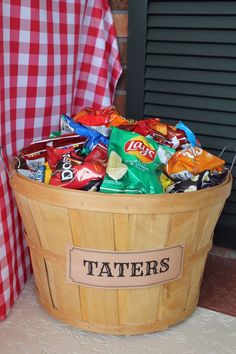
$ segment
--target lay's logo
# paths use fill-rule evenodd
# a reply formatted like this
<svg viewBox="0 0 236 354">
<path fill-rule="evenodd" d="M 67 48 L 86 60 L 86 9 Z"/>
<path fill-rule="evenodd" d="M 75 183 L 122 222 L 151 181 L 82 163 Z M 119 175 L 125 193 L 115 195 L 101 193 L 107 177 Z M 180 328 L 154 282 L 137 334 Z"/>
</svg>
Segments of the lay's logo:
<svg viewBox="0 0 236 354">
<path fill-rule="evenodd" d="M 144 163 L 149 163 L 153 162 L 156 156 L 156 152 L 152 145 L 148 143 L 146 139 L 140 136 L 138 137 L 133 138 L 127 142 L 124 149 L 126 153 L 134 155 L 140 160 Z"/>
</svg>

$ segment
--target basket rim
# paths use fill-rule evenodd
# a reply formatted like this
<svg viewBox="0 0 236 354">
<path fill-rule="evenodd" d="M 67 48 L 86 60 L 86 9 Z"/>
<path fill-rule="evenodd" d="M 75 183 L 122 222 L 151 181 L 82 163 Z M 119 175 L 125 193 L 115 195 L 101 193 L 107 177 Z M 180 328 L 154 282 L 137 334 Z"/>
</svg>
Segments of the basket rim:
<svg viewBox="0 0 236 354">
<path fill-rule="evenodd" d="M 230 194 L 233 179 L 230 171 L 225 181 L 221 184 L 217 186 L 193 192 L 168 194 L 135 194 L 113 193 L 91 192 L 60 187 L 46 184 L 31 180 L 25 176 L 18 174 L 12 162 L 10 168 L 11 168 L 12 175 L 10 182 L 12 189 L 17 193 L 22 195 L 31 200 L 37 200 L 45 203 L 72 209 L 77 209 L 89 211 L 122 213 L 141 214 L 154 214 L 158 213 L 162 214 L 185 211 L 203 208 L 226 200 Z M 193 205 L 197 203 L 198 207 Z"/>
</svg>

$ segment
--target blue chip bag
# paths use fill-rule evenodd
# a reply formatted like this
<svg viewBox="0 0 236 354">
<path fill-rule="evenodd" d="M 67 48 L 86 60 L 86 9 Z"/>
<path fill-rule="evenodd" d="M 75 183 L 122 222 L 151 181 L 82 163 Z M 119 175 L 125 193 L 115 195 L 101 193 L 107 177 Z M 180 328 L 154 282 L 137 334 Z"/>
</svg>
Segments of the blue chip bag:
<svg viewBox="0 0 236 354">
<path fill-rule="evenodd" d="M 186 135 L 188 140 L 192 147 L 199 146 L 199 147 L 201 146 L 194 133 L 181 121 L 176 125 L 176 128 L 180 129 L 184 131 Z"/>
<path fill-rule="evenodd" d="M 66 115 L 62 115 L 61 120 L 62 118 L 61 127 L 62 132 L 73 132 L 81 136 L 88 138 L 87 143 L 86 141 L 85 147 L 91 151 L 98 143 L 108 146 L 109 139 L 98 132 L 79 123 L 76 123 L 73 119 Z"/>
</svg>

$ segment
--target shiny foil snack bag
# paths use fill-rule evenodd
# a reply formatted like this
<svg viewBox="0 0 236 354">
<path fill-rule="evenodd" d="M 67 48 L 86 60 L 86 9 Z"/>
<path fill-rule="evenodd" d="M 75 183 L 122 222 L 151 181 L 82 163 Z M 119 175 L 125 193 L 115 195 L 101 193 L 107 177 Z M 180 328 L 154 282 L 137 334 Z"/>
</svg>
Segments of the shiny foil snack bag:
<svg viewBox="0 0 236 354">
<path fill-rule="evenodd" d="M 181 122 L 181 129 L 174 126 L 166 124 L 161 122 L 159 118 L 150 118 L 146 119 L 137 121 L 132 124 L 124 126 L 120 126 L 121 129 L 132 131 L 137 133 L 146 137 L 152 137 L 156 141 L 161 144 L 168 146 L 176 150 L 188 145 L 195 146 L 196 144 L 195 142 L 196 138 L 192 132 Z M 188 137 L 186 133 L 186 132 L 188 132 Z"/>
<path fill-rule="evenodd" d="M 68 155 L 62 158 L 58 163 L 55 171 L 53 171 L 49 184 L 52 185 L 66 188 L 91 191 L 96 191 L 99 189 L 105 174 L 105 167 L 100 162 L 96 161 L 84 162 L 80 164 L 75 163 Z"/>
<path fill-rule="evenodd" d="M 48 148 L 48 161 L 53 171 L 51 177 L 49 184 L 62 187 L 73 189 L 77 189 L 91 191 L 95 191 L 99 190 L 100 186 L 105 175 L 106 167 L 107 155 L 107 151 L 106 147 L 101 145 L 97 145 L 89 154 L 86 158 L 83 158 L 74 151 L 69 149 L 58 149 Z"/>
<path fill-rule="evenodd" d="M 41 182 L 47 184 L 49 184 L 51 177 L 52 171 L 48 163 L 46 162 L 45 164 L 39 167 L 36 171 L 32 171 L 28 169 L 18 169 L 17 172 L 26 177 L 35 181 Z"/>
<path fill-rule="evenodd" d="M 99 143 L 107 146 L 110 140 L 99 132 L 91 128 L 74 121 L 74 119 L 63 114 L 61 118 L 61 131 L 64 133 L 75 133 L 82 137 L 88 138 L 85 145 L 90 151 Z"/>
<path fill-rule="evenodd" d="M 163 167 L 175 152 L 175 150 L 166 146 L 159 144 L 152 139 L 133 132 L 123 130 L 114 127 L 112 130 L 108 152 L 109 159 L 106 171 L 106 175 L 100 189 L 101 192 L 111 193 L 146 194 L 154 193 L 159 194 L 163 194 L 163 187 L 159 178 Z"/>
<path fill-rule="evenodd" d="M 37 171 L 47 160 L 47 149 L 49 146 L 53 149 L 66 147 L 67 148 L 82 148 L 87 140 L 85 137 L 81 137 L 76 134 L 69 133 L 59 137 L 50 138 L 38 141 L 33 142 L 26 147 L 22 148 L 20 152 L 20 156 L 24 159 L 27 167 L 32 171 Z"/>
<path fill-rule="evenodd" d="M 153 124 L 152 122 L 151 127 L 153 130 L 153 139 L 160 143 L 171 147 L 175 149 L 179 149 L 184 145 L 188 144 L 189 142 L 186 135 L 184 131 L 175 127 L 174 126 L 163 123 L 159 123 Z"/>
<path fill-rule="evenodd" d="M 64 156 L 69 156 L 71 161 L 73 159 L 77 164 L 81 164 L 84 160 L 80 155 L 76 153 L 76 149 L 73 146 L 61 148 L 54 148 L 50 146 L 47 146 L 46 155 L 46 157 L 50 167 L 53 171 L 56 169 L 58 162 L 62 160 Z"/>
<path fill-rule="evenodd" d="M 132 121 L 127 119 L 120 115 L 118 111 L 114 106 L 110 106 L 105 108 L 101 110 L 95 110 L 91 108 L 86 108 L 81 111 L 72 118 L 75 122 L 91 128 L 97 131 L 106 137 L 110 136 L 112 126 L 129 125 Z"/>
<path fill-rule="evenodd" d="M 88 162 L 93 161 L 95 160 L 100 162 L 105 166 L 107 165 L 108 157 L 108 150 L 106 146 L 101 144 L 97 144 L 93 150 L 85 157 L 85 161 Z"/>
<path fill-rule="evenodd" d="M 221 171 L 222 167 L 225 163 L 225 161 L 214 155 L 204 150 L 199 147 L 194 147 L 185 149 L 176 152 L 168 162 L 167 166 L 165 167 L 165 171 L 172 179 L 177 180 L 186 180 L 191 178 L 196 175 L 197 175 L 205 170 L 214 170 Z"/>
<path fill-rule="evenodd" d="M 166 193 L 176 193 L 191 192 L 199 190 L 216 186 L 222 183 L 226 178 L 229 172 L 230 171 L 226 168 L 220 172 L 211 172 L 210 170 L 206 170 L 188 180 L 178 181 L 173 184 L 168 186 L 166 190 Z"/>
</svg>

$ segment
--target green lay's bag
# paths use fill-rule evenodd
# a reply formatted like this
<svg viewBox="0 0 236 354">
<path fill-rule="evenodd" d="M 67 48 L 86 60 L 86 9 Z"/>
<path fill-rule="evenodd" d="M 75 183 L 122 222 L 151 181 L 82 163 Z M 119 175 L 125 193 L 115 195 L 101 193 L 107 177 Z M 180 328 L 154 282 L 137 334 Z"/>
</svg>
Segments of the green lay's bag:
<svg viewBox="0 0 236 354">
<path fill-rule="evenodd" d="M 113 127 L 109 142 L 108 155 L 109 157 L 106 171 L 106 175 L 100 189 L 101 192 L 112 193 L 147 194 L 163 194 L 163 188 L 159 178 L 162 171 L 162 167 L 167 164 L 168 161 L 175 152 L 175 150 L 169 147 L 159 144 L 152 139 L 143 136 L 136 133 L 119 129 L 120 128 Z"/>
</svg>

